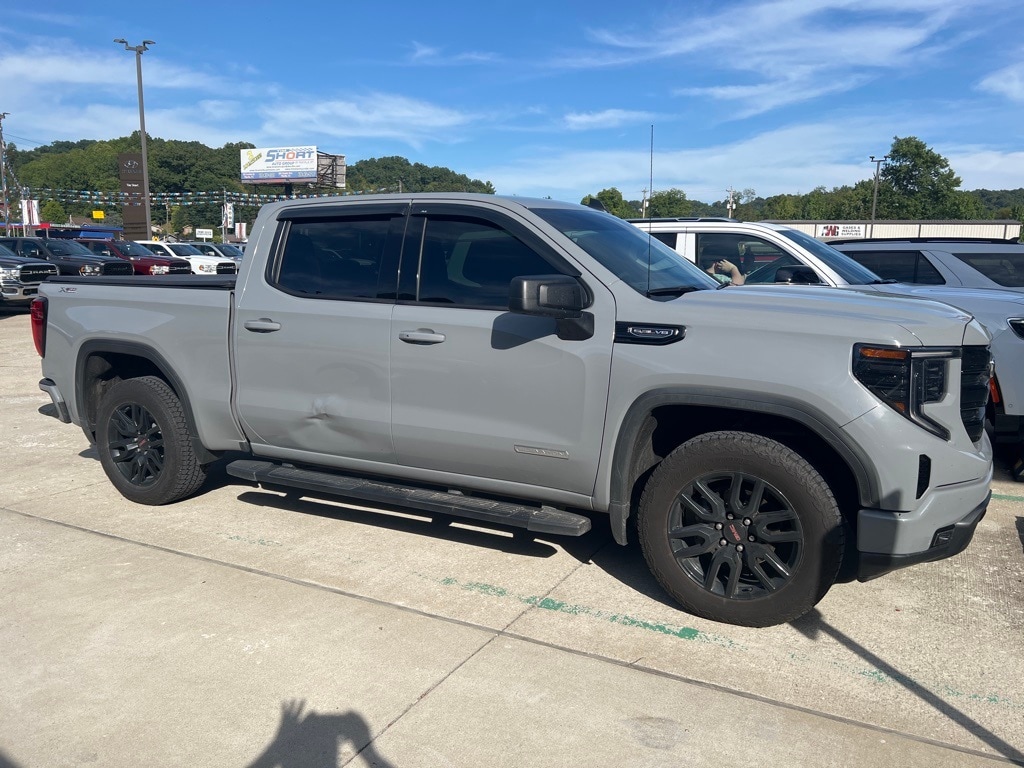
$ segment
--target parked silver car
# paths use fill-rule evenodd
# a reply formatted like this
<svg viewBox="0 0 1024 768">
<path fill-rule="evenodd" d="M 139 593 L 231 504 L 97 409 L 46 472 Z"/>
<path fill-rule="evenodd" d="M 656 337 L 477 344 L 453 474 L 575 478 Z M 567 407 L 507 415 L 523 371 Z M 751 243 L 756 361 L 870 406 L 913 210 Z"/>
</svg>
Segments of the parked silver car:
<svg viewBox="0 0 1024 768">
<path fill-rule="evenodd" d="M 829 244 L 882 277 L 910 284 L 1024 290 L 1024 244 L 1007 240 L 913 238 L 909 239 L 879 239 L 829 240 Z"/>
</svg>

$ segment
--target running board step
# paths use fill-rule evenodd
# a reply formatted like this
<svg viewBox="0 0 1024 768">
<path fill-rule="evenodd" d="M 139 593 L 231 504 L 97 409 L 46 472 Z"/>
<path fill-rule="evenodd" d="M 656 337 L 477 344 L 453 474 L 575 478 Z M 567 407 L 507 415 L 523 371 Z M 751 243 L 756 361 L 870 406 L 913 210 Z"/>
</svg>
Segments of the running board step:
<svg viewBox="0 0 1024 768">
<path fill-rule="evenodd" d="M 591 529 L 591 521 L 588 517 L 547 506 L 535 507 L 395 484 L 342 474 L 302 469 L 259 460 L 237 460 L 227 465 L 227 473 L 232 476 L 266 485 L 291 487 L 334 496 L 381 503 L 385 502 L 420 510 L 519 527 L 533 532 L 580 537 Z"/>
</svg>

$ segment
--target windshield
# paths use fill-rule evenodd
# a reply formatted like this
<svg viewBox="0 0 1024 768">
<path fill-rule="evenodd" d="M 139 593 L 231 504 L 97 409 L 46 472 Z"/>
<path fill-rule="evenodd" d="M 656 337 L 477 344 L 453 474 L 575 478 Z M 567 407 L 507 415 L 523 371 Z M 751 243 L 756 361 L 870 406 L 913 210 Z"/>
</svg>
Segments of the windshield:
<svg viewBox="0 0 1024 768">
<path fill-rule="evenodd" d="M 118 241 L 117 246 L 122 252 L 130 256 L 154 256 L 155 254 L 149 249 L 143 245 L 132 241 Z"/>
<path fill-rule="evenodd" d="M 95 254 L 83 245 L 77 242 L 70 240 L 59 240 L 51 239 L 46 241 L 46 248 L 52 255 L 78 255 L 95 256 Z"/>
<path fill-rule="evenodd" d="M 852 285 L 868 285 L 883 281 L 877 274 L 859 264 L 845 254 L 805 233 L 795 229 L 784 228 L 776 230 L 783 236 L 800 245 L 819 259 L 846 282 Z"/>
<path fill-rule="evenodd" d="M 204 255 L 201 251 L 191 245 L 180 243 L 175 243 L 171 244 L 167 244 L 176 256 L 200 256 Z"/>
<path fill-rule="evenodd" d="M 226 256 L 234 258 L 242 258 L 243 252 L 235 246 L 231 244 L 221 244 L 220 247 L 221 252 Z"/>
<path fill-rule="evenodd" d="M 660 241 L 628 223 L 609 214 L 589 209 L 532 209 L 541 218 L 569 238 L 603 266 L 636 291 L 642 294 L 669 289 L 705 290 L 720 287 L 717 281 Z"/>
</svg>

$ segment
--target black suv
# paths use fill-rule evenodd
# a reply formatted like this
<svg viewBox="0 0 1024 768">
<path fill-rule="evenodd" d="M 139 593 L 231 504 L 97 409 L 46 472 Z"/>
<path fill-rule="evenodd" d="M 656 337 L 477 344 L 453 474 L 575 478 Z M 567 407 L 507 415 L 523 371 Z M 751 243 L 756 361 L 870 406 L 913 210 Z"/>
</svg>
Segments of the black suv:
<svg viewBox="0 0 1024 768">
<path fill-rule="evenodd" d="M 69 239 L 25 237 L 2 237 L 0 243 L 13 251 L 19 256 L 44 260 L 56 265 L 61 275 L 130 275 L 134 273 L 131 263 L 115 257 L 104 256 L 93 253 L 81 244 Z"/>
</svg>

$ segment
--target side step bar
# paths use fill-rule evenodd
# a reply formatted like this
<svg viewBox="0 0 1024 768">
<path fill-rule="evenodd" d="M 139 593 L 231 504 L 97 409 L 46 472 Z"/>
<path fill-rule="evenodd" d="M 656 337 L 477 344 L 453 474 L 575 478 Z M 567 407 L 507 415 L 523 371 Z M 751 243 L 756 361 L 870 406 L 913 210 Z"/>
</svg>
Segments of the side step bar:
<svg viewBox="0 0 1024 768">
<path fill-rule="evenodd" d="M 388 503 L 420 510 L 518 527 L 534 532 L 560 535 L 581 536 L 591 529 L 591 521 L 588 517 L 547 506 L 536 507 L 401 485 L 331 472 L 302 469 L 259 460 L 236 460 L 225 468 L 229 475 L 264 485 L 290 487 L 340 497 L 380 503 Z"/>
</svg>

